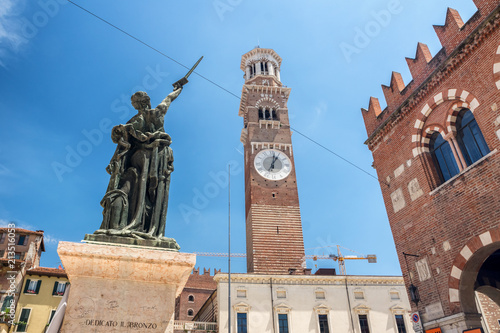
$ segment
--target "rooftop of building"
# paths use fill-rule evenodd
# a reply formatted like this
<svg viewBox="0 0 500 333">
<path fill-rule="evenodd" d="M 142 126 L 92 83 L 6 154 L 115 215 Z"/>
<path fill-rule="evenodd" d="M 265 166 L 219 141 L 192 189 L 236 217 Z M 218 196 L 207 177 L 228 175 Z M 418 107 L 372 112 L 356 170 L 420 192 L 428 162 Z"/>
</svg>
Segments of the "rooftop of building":
<svg viewBox="0 0 500 333">
<path fill-rule="evenodd" d="M 41 276 L 58 277 L 62 277 L 67 278 L 67 275 L 64 269 L 60 267 L 58 268 L 40 267 L 36 267 L 26 271 L 27 275 L 37 275 Z"/>
<path fill-rule="evenodd" d="M 42 230 L 38 230 L 34 231 L 26 229 L 20 228 L 14 228 L 16 234 L 20 234 L 37 235 L 43 236 L 44 235 L 44 231 Z M 10 229 L 11 231 L 13 228 L 4 227 L 0 227 L 0 233 L 8 233 Z"/>
</svg>

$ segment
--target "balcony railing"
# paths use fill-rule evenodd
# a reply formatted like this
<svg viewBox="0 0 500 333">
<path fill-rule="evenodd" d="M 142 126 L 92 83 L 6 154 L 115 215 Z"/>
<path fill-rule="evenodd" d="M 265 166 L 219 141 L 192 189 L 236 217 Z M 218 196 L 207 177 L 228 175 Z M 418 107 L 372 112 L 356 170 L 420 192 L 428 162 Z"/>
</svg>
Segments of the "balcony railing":
<svg viewBox="0 0 500 333">
<path fill-rule="evenodd" d="M 264 128 L 268 129 L 268 127 L 272 129 L 278 129 L 282 126 L 279 125 L 281 125 L 279 120 L 268 120 L 260 119 L 259 122 L 259 127 L 261 128 L 266 127 Z"/>
<path fill-rule="evenodd" d="M 214 322 L 201 322 L 185 321 L 175 320 L 174 323 L 174 330 L 196 331 L 214 332 L 218 332 L 218 324 Z"/>
</svg>

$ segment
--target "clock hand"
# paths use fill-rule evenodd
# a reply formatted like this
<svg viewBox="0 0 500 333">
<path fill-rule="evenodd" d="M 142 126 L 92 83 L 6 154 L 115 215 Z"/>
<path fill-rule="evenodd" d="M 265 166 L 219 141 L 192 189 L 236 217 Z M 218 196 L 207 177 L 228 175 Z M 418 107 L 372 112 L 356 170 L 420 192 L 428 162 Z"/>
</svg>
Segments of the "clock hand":
<svg viewBox="0 0 500 333">
<path fill-rule="evenodd" d="M 274 170 L 274 165 L 276 160 L 277 160 L 279 155 L 277 156 L 274 155 L 274 152 L 273 155 L 273 160 L 271 164 L 270 170 L 269 170 L 270 172 L 273 168 Z"/>
</svg>

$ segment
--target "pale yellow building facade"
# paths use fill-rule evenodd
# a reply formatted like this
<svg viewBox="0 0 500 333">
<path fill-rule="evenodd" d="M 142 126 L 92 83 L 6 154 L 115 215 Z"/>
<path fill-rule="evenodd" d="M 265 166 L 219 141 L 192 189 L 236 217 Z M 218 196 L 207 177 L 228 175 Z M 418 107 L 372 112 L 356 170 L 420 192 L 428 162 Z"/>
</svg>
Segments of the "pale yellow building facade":
<svg viewBox="0 0 500 333">
<path fill-rule="evenodd" d="M 67 275 L 63 269 L 38 267 L 27 271 L 22 287 L 16 310 L 15 323 L 11 328 L 11 332 L 44 333 L 58 306 L 66 289 L 68 282 Z"/>
</svg>

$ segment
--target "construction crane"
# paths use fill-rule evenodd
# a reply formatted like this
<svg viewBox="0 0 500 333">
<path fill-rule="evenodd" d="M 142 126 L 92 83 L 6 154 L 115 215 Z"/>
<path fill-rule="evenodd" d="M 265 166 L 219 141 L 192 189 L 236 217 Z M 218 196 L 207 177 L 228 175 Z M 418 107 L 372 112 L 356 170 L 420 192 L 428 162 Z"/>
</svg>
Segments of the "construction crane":
<svg viewBox="0 0 500 333">
<path fill-rule="evenodd" d="M 372 254 L 364 256 L 365 255 L 358 256 L 354 255 L 344 256 L 341 253 L 340 249 L 341 245 L 336 245 L 337 249 L 337 254 L 321 255 L 305 255 L 303 259 L 309 259 L 315 261 L 320 260 L 331 259 L 339 262 L 339 267 L 340 275 L 346 275 L 345 260 L 368 260 L 368 263 L 377 263 L 377 256 Z M 228 253 L 199 252 L 194 252 L 197 256 L 214 257 L 229 257 Z M 231 253 L 231 257 L 236 257 L 243 258 L 247 257 L 245 253 Z M 345 248 L 350 251 L 355 252 L 351 250 Z"/>
<path fill-rule="evenodd" d="M 354 255 L 343 256 L 340 250 L 341 245 L 335 245 L 337 248 L 337 255 L 333 254 L 318 256 L 305 255 L 306 259 L 311 259 L 315 261 L 322 259 L 333 259 L 334 261 L 338 261 L 339 267 L 340 275 L 346 275 L 345 260 L 368 260 L 368 263 L 377 263 L 377 256 L 373 254 L 367 255 L 362 255 L 358 256 Z M 356 252 L 346 248 L 344 248 L 352 252 Z M 325 248 L 323 247 L 316 247 L 319 248 Z M 328 247 L 333 247 L 331 246 L 325 246 Z"/>
</svg>

